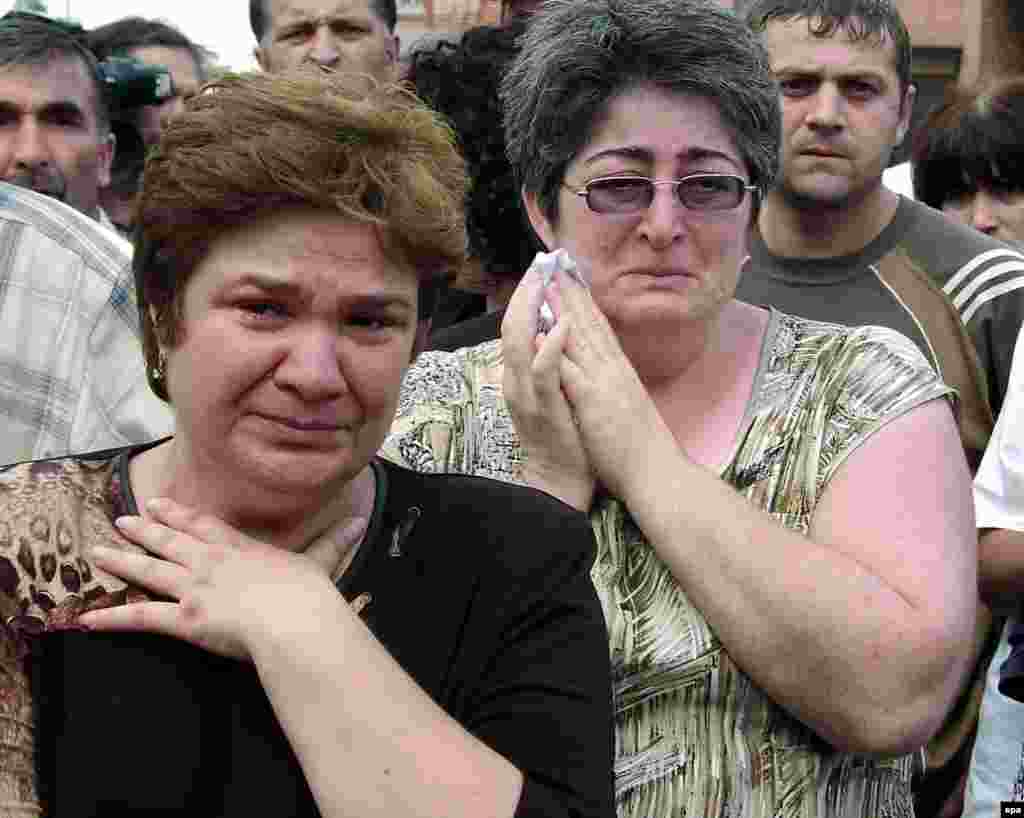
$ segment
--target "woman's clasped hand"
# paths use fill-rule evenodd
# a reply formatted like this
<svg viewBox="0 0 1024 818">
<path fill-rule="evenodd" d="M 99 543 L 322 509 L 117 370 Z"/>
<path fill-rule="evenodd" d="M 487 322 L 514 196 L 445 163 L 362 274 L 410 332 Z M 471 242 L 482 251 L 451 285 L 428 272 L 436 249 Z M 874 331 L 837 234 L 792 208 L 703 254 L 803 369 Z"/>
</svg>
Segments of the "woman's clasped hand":
<svg viewBox="0 0 1024 818">
<path fill-rule="evenodd" d="M 646 483 L 651 452 L 665 445 L 676 448 L 675 441 L 605 317 L 580 279 L 560 269 L 547 287 L 532 267 L 516 290 L 501 326 L 505 366 L 504 392 L 525 452 L 523 469 L 529 483 L 584 511 L 590 508 L 595 480 L 615 496 L 627 496 L 627 482 L 641 475 Z M 537 333 L 536 305 L 546 300 L 551 304 L 557 320 L 549 333 Z"/>
</svg>

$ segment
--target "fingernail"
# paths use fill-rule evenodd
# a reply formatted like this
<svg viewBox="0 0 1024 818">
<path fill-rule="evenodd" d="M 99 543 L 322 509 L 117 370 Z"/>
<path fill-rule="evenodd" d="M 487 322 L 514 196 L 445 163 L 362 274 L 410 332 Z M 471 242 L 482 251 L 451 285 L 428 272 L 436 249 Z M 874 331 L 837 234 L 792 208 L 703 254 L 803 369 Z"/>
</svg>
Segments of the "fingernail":
<svg viewBox="0 0 1024 818">
<path fill-rule="evenodd" d="M 139 520 L 138 516 L 124 515 L 116 518 L 114 521 L 115 526 L 122 528 L 130 528 L 135 526 L 138 524 Z"/>
</svg>

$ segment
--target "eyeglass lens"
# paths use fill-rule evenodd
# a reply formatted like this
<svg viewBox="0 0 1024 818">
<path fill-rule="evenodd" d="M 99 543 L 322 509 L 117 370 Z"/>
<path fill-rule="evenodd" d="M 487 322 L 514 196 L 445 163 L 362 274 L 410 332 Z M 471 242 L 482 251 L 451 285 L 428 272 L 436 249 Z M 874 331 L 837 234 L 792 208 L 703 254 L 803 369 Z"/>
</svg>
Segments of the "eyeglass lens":
<svg viewBox="0 0 1024 818">
<path fill-rule="evenodd" d="M 588 206 L 597 213 L 620 213 L 633 212 L 649 207 L 653 201 L 656 185 L 673 184 L 678 200 L 690 210 L 707 211 L 733 209 L 739 205 L 746 191 L 746 184 L 741 178 L 727 175 L 703 175 L 674 180 L 655 181 L 641 177 L 620 177 L 594 180 L 586 186 L 586 195 Z"/>
</svg>

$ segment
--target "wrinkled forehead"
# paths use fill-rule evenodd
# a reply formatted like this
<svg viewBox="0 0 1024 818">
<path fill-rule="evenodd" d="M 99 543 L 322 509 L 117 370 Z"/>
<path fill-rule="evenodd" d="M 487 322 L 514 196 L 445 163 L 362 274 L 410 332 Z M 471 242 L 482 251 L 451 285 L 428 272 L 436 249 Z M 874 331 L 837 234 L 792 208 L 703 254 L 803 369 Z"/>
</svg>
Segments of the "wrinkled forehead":
<svg viewBox="0 0 1024 818">
<path fill-rule="evenodd" d="M 200 68 L 196 63 L 190 51 L 184 48 L 156 45 L 135 47 L 129 50 L 129 55 L 144 63 L 165 68 L 171 73 L 176 89 L 187 88 L 193 90 L 197 87 L 201 79 Z"/>
<path fill-rule="evenodd" d="M 296 22 L 319 20 L 330 20 L 336 18 L 358 17 L 362 18 L 371 17 L 376 18 L 371 0 L 264 0 L 269 24 L 267 28 L 280 26 Z"/>
<path fill-rule="evenodd" d="M 777 72 L 788 68 L 811 67 L 858 70 L 867 69 L 882 70 L 895 74 L 897 70 L 896 43 L 887 31 L 865 33 L 857 20 L 837 21 L 819 17 L 771 21 L 765 28 L 763 39 L 770 55 L 773 71 Z"/>
<path fill-rule="evenodd" d="M 610 98 L 595 117 L 588 139 L 574 159 L 575 165 L 586 165 L 602 162 L 605 157 L 639 166 L 650 166 L 672 160 L 679 174 L 701 170 L 748 170 L 739 150 L 733 133 L 724 123 L 718 101 L 706 96 L 667 89 L 651 84 L 640 84 L 624 89 Z"/>
<path fill-rule="evenodd" d="M 0 66 L 0 102 L 38 109 L 45 106 L 62 105 L 70 106 L 78 109 L 94 122 L 99 119 L 99 91 L 88 66 L 80 59 L 72 56 L 58 57 L 40 65 L 9 64 Z"/>
</svg>

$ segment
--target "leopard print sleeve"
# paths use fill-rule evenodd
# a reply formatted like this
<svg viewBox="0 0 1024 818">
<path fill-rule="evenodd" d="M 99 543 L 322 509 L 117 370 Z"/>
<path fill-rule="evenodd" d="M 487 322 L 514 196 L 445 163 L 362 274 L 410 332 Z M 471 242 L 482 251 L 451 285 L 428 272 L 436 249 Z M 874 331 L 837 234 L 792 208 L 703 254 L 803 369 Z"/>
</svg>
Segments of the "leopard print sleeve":
<svg viewBox="0 0 1024 818">
<path fill-rule="evenodd" d="M 50 631 L 79 627 L 76 619 L 83 611 L 146 598 L 143 592 L 93 567 L 88 559 L 88 549 L 95 544 L 136 549 L 115 530 L 113 520 L 127 511 L 117 468 L 117 452 L 113 456 L 70 458 L 19 464 L 0 469 L 0 620 L 3 624 L 0 645 L 0 818 L 43 815 L 35 774 L 33 705 L 26 658 L 31 641 Z"/>
<path fill-rule="evenodd" d="M 88 549 L 95 545 L 140 550 L 117 533 L 112 520 L 126 512 L 116 456 L 100 458 L 67 458 L 19 464 L 0 472 L 0 615 L 7 628 L 7 636 L 17 644 L 47 631 L 77 627 L 77 618 L 83 611 L 146 598 L 145 593 L 93 567 L 88 558 Z"/>
</svg>

